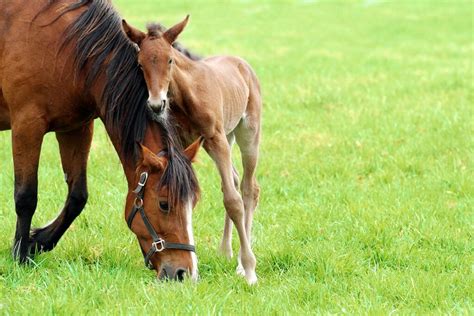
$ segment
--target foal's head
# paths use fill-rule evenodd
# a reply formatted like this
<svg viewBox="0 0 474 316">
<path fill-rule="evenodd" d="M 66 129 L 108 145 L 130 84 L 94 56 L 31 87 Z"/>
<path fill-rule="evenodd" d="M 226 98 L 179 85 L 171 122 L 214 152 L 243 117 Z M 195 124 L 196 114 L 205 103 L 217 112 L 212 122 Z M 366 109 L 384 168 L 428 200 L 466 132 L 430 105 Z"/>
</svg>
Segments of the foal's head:
<svg viewBox="0 0 474 316">
<path fill-rule="evenodd" d="M 182 280 L 188 274 L 194 281 L 197 277 L 197 257 L 193 250 L 194 241 L 192 229 L 192 210 L 196 204 L 199 197 L 199 188 L 190 163 L 194 161 L 200 146 L 201 140 L 199 139 L 188 147 L 181 155 L 172 157 L 172 153 L 165 151 L 154 153 L 146 147 L 140 144 L 140 157 L 137 165 L 135 182 L 138 188 L 129 194 L 127 201 L 126 219 L 130 228 L 137 236 L 147 266 L 156 270 L 159 279 L 167 279 Z"/>
<path fill-rule="evenodd" d="M 163 28 L 159 25 L 153 25 L 148 27 L 148 33 L 145 33 L 127 24 L 125 20 L 122 21 L 124 31 L 130 40 L 138 45 L 139 49 L 138 58 L 138 62 L 143 71 L 149 93 L 148 105 L 155 111 L 159 113 L 164 109 L 168 102 L 168 92 L 173 64 L 173 49 L 172 45 L 176 40 L 187 24 L 189 18 L 189 14 L 183 21 L 163 32 Z"/>
</svg>

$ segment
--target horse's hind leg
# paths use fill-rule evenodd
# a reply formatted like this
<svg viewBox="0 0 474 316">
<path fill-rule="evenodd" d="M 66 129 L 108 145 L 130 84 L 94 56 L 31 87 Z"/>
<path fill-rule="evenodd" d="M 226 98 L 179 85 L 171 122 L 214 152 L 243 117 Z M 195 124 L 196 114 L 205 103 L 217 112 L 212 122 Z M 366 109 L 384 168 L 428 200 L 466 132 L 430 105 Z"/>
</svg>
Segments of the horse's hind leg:
<svg viewBox="0 0 474 316">
<path fill-rule="evenodd" d="M 259 151 L 259 129 L 254 129 L 246 127 L 246 123 L 242 122 L 237 134 L 237 140 L 241 152 L 243 168 L 243 176 L 241 184 L 241 191 L 243 196 L 243 200 L 246 213 L 245 224 L 246 222 L 246 231 L 250 242 L 251 239 L 251 235 L 253 216 L 255 210 L 259 199 L 260 188 L 255 176 L 255 171 L 257 166 Z"/>
<path fill-rule="evenodd" d="M 232 244 L 232 227 L 233 227 L 231 218 L 229 216 L 226 211 L 225 217 L 225 221 L 222 239 L 220 246 L 220 251 L 226 258 L 230 259 L 233 257 Z M 239 175 L 234 165 L 232 165 L 232 169 L 234 185 L 238 191 L 239 188 Z M 235 133 L 230 133 L 232 134 L 227 135 L 227 140 L 231 150 L 235 140 Z"/>
<path fill-rule="evenodd" d="M 38 181 L 38 167 L 41 147 L 44 135 L 47 130 L 47 122 L 41 119 L 41 115 L 33 114 L 29 115 L 25 114 L 33 111 L 25 111 L 21 116 L 12 121 L 12 140 L 15 184 L 14 191 L 15 206 L 17 217 L 16 229 L 12 251 L 13 257 L 23 263 L 27 262 L 30 245 L 30 230 L 32 218 L 36 209 L 37 203 Z"/>
<path fill-rule="evenodd" d="M 216 164 L 220 174 L 222 182 L 222 189 L 224 197 L 224 205 L 229 216 L 235 225 L 239 235 L 240 243 L 240 255 L 245 272 L 245 276 L 249 284 L 254 284 L 257 280 L 255 272 L 256 260 L 247 237 L 245 229 L 245 212 L 242 199 L 234 184 L 232 172 L 232 164 L 230 148 L 222 132 L 210 137 L 206 137 L 204 147 Z"/>
<path fill-rule="evenodd" d="M 90 123 L 76 130 L 69 132 L 57 132 L 56 135 L 59 145 L 62 165 L 68 187 L 68 195 L 63 209 L 59 215 L 48 225 L 42 228 L 35 229 L 32 233 L 31 238 L 35 245 L 31 249 L 31 251 L 49 251 L 53 249 L 74 220 L 82 211 L 87 201 L 88 196 L 86 171 L 88 158 L 93 134 L 93 122 Z"/>
<path fill-rule="evenodd" d="M 243 170 L 243 176 L 241 184 L 241 189 L 245 212 L 245 224 L 247 236 L 250 243 L 252 239 L 252 230 L 253 216 L 259 200 L 260 188 L 255 176 L 255 172 L 257 165 L 259 152 L 260 132 L 260 115 L 259 108 L 255 107 L 256 111 L 242 119 L 235 131 L 237 142 L 241 151 Z M 244 273 L 239 254 L 239 264 L 237 268 L 237 273 L 242 274 Z"/>
</svg>

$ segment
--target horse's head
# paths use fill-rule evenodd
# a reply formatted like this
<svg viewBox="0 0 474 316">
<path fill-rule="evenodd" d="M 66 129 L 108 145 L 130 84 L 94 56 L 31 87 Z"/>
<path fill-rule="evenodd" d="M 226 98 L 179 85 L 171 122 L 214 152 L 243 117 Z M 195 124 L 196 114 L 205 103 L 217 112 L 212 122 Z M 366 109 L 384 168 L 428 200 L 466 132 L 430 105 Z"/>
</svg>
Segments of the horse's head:
<svg viewBox="0 0 474 316">
<path fill-rule="evenodd" d="M 139 145 L 141 153 L 136 172 L 136 189 L 130 192 L 127 198 L 125 217 L 130 228 L 136 235 L 145 259 L 145 264 L 150 268 L 155 269 L 160 279 L 167 279 L 182 280 L 188 274 L 193 280 L 197 279 L 197 259 L 194 249 L 194 243 L 192 227 L 192 210 L 196 204 L 199 197 L 199 188 L 191 166 L 200 147 L 201 139 L 190 145 L 181 156 L 164 151 L 156 154 L 143 145 Z"/>
<path fill-rule="evenodd" d="M 125 20 L 122 21 L 124 31 L 130 40 L 139 46 L 138 62 L 143 71 L 146 82 L 149 92 L 148 104 L 154 111 L 159 113 L 165 109 L 168 103 L 168 93 L 173 65 L 173 49 L 172 45 L 176 40 L 187 24 L 189 18 L 189 14 L 183 21 L 165 31 L 163 27 L 159 25 L 153 25 L 148 28 L 148 33 L 145 33 L 127 24 Z"/>
</svg>

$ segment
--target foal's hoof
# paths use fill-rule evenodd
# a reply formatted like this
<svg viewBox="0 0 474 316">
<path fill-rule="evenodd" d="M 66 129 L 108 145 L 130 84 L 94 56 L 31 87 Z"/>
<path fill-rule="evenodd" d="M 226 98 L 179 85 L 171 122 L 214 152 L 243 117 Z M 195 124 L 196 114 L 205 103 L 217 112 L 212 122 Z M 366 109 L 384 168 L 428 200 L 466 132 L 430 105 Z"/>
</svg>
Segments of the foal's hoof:
<svg viewBox="0 0 474 316">
<path fill-rule="evenodd" d="M 236 274 L 241 276 L 245 276 L 245 271 L 241 263 L 239 263 L 236 269 Z"/>
<path fill-rule="evenodd" d="M 251 273 L 246 274 L 245 270 L 240 262 L 239 263 L 236 269 L 236 271 L 237 275 L 245 277 L 246 280 L 249 285 L 252 285 L 257 283 L 257 277 L 255 271 L 249 272 Z"/>
<path fill-rule="evenodd" d="M 245 277 L 247 281 L 247 282 L 249 285 L 253 285 L 257 283 L 257 277 L 255 273 L 256 272 L 250 272 L 252 273 L 248 273 L 250 274 L 245 276 Z"/>
</svg>

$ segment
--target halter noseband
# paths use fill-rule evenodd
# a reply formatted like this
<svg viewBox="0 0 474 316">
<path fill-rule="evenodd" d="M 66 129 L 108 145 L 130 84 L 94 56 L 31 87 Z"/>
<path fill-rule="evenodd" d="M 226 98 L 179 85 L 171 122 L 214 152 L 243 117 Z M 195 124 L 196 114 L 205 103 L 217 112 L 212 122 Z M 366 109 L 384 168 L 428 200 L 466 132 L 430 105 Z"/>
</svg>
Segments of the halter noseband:
<svg viewBox="0 0 474 316">
<path fill-rule="evenodd" d="M 132 210 L 127 220 L 128 227 L 131 229 L 132 222 L 136 214 L 139 212 L 144 223 L 147 229 L 153 240 L 152 245 L 150 249 L 146 254 L 143 252 L 144 256 L 144 260 L 145 264 L 148 268 L 153 269 L 150 259 L 156 253 L 162 252 L 166 249 L 172 249 L 190 251 L 195 252 L 195 246 L 190 244 L 174 243 L 167 242 L 157 234 L 145 213 L 143 205 L 144 192 L 144 188 L 148 179 L 148 172 L 143 172 L 140 176 L 139 182 L 135 190 L 133 191 L 136 195 L 136 196 Z"/>
</svg>

